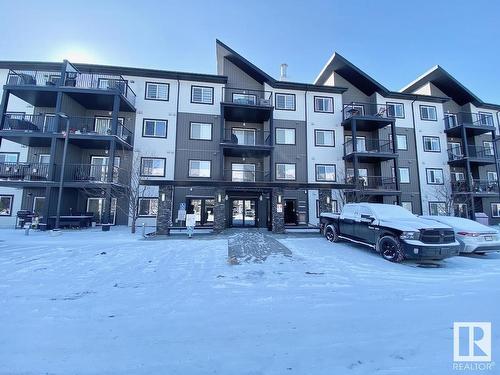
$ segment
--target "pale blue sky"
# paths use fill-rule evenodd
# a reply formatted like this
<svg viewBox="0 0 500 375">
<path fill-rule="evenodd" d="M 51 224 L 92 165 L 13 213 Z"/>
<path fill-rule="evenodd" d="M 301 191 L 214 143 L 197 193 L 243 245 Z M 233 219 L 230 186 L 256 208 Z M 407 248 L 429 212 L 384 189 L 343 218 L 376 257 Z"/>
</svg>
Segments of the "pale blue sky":
<svg viewBox="0 0 500 375">
<path fill-rule="evenodd" d="M 420 0 L 416 1 L 280 1 L 187 1 L 130 1 L 126 0 L 46 1 L 0 0 L 0 60 L 59 61 L 66 57 L 74 61 L 208 73 L 215 73 L 215 39 L 218 38 L 273 76 L 278 76 L 280 62 L 289 63 L 289 80 L 311 83 L 333 52 L 337 51 L 391 90 L 398 90 L 434 65 L 440 64 L 484 101 L 500 103 L 499 30 L 500 2 L 483 0 L 465 1 Z"/>
</svg>

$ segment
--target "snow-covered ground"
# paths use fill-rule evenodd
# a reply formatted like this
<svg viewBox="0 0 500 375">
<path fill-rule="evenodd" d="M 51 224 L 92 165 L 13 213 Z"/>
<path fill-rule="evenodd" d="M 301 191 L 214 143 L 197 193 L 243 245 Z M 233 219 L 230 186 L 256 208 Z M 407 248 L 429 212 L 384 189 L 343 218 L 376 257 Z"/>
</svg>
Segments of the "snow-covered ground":
<svg viewBox="0 0 500 375">
<path fill-rule="evenodd" d="M 444 261 L 441 269 L 427 269 L 389 263 L 366 249 L 346 244 L 332 244 L 320 237 L 280 239 L 291 250 L 292 256 L 272 255 L 263 263 L 244 263 L 232 266 L 227 263 L 227 239 L 144 241 L 122 229 L 114 228 L 108 233 L 96 231 L 67 232 L 56 238 L 44 233 L 33 233 L 27 238 L 22 231 L 0 230 L 0 308 L 0 374 L 366 374 L 452 374 L 452 327 L 454 321 L 491 321 L 493 326 L 493 360 L 500 358 L 500 254 L 493 254 L 483 258 L 458 257 Z"/>
</svg>

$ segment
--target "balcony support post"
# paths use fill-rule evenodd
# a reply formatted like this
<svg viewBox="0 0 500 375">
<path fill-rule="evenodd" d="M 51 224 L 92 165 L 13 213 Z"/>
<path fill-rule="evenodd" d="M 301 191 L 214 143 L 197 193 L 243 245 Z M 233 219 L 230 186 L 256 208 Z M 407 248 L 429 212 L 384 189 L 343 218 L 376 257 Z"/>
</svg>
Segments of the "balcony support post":
<svg viewBox="0 0 500 375">
<path fill-rule="evenodd" d="M 1 113 L 0 122 L 0 129 L 4 129 L 5 116 L 7 112 L 9 99 L 10 97 L 10 91 L 8 90 L 4 90 L 0 106 L 0 115 Z M 1 137 L 0 139 L 0 146 L 1 144 Z"/>
<path fill-rule="evenodd" d="M 474 221 L 475 205 L 475 200 L 473 192 L 473 179 L 470 162 L 469 157 L 469 147 L 467 139 L 467 134 L 466 129 L 464 125 L 462 125 L 461 130 L 462 142 L 464 150 L 463 149 L 464 156 L 466 159 L 466 184 L 468 193 L 467 195 L 469 198 L 470 204 L 470 208 L 468 208 L 468 214 L 470 219 Z"/>
<path fill-rule="evenodd" d="M 60 214 L 60 209 L 62 197 L 63 184 L 67 152 L 68 143 L 69 135 L 69 119 L 65 117 L 66 127 L 66 132 L 64 140 L 64 145 L 62 158 L 62 162 L 59 180 L 58 198 L 57 201 L 56 217 L 55 228 L 59 230 Z M 62 116 L 57 116 L 60 117 Z"/>
<path fill-rule="evenodd" d="M 351 133 L 352 133 L 351 137 L 353 153 L 353 176 L 354 190 L 355 202 L 359 202 L 360 198 L 360 194 L 359 177 L 358 165 L 357 144 L 357 125 L 355 119 L 351 118 Z"/>
<path fill-rule="evenodd" d="M 497 187 L 497 191 L 500 197 L 500 182 L 498 176 L 500 176 L 500 172 L 498 156 L 498 150 L 497 143 L 496 134 L 495 130 L 492 130 L 491 134 L 492 134 L 493 153 L 494 155 L 495 165 L 497 176 L 497 182 L 496 180 Z"/>
<path fill-rule="evenodd" d="M 271 115 L 269 119 L 269 125 L 270 133 L 269 137 L 270 141 L 270 146 L 272 146 L 273 148 L 270 153 L 269 156 L 270 169 L 270 174 L 269 179 L 271 180 L 275 179 L 275 174 L 274 157 L 274 134 L 273 113 L 271 113 Z"/>
<path fill-rule="evenodd" d="M 225 125 L 224 110 L 222 102 L 221 104 L 220 119 L 219 123 L 220 129 L 220 142 L 224 142 L 225 140 Z M 224 180 L 225 176 L 224 175 L 224 169 L 225 171 L 224 164 L 224 157 L 223 153 L 222 148 L 219 148 L 220 156 L 220 169 L 219 174 L 220 180 Z"/>
<path fill-rule="evenodd" d="M 392 160 L 394 160 L 394 174 L 396 191 L 400 191 L 400 179 L 399 166 L 399 162 L 397 157 L 396 157 Z M 397 139 L 395 121 L 391 121 L 392 148 L 392 149 L 395 154 L 397 151 L 396 145 L 397 141 Z M 401 195 L 397 193 L 396 197 L 396 201 L 398 205 L 401 205 Z"/>
<path fill-rule="evenodd" d="M 63 94 L 60 90 L 59 92 L 58 90 L 56 100 L 55 113 L 59 113 L 63 112 L 62 109 L 62 104 Z M 55 129 L 59 134 L 61 127 L 61 117 L 59 116 L 55 116 Z M 47 129 L 44 129 L 44 131 L 47 131 Z"/>
</svg>

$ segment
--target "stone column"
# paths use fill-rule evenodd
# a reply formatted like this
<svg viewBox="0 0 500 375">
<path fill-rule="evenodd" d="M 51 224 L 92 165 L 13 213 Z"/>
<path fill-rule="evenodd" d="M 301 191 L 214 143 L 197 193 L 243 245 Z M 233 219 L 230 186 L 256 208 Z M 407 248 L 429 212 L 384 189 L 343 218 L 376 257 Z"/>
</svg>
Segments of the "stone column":
<svg viewBox="0 0 500 375">
<path fill-rule="evenodd" d="M 273 188 L 272 193 L 272 233 L 285 233 L 284 212 L 284 198 L 283 189 L 279 188 Z M 281 208 L 279 213 L 278 211 L 278 206 L 282 207 Z M 281 202 L 279 202 L 278 197 L 281 197 Z"/>
<path fill-rule="evenodd" d="M 332 212 L 332 194 L 331 189 L 319 189 L 319 207 L 320 213 L 331 212 Z"/>
<path fill-rule="evenodd" d="M 213 229 L 215 233 L 219 233 L 223 231 L 226 227 L 226 212 L 225 208 L 226 202 L 225 197 L 226 193 L 224 189 L 219 189 L 219 188 L 215 190 L 214 209 L 214 220 Z"/>
<path fill-rule="evenodd" d="M 156 233 L 160 235 L 169 235 L 169 229 L 172 225 L 173 195 L 174 190 L 172 185 L 160 185 L 159 190 L 158 204 L 157 223 L 157 228 Z"/>
</svg>

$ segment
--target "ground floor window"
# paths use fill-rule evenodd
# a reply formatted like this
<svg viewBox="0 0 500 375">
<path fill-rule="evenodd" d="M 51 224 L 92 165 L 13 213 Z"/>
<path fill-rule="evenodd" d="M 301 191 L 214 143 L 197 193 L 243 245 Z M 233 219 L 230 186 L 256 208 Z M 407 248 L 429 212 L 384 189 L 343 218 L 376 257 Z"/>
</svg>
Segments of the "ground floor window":
<svg viewBox="0 0 500 375">
<path fill-rule="evenodd" d="M 429 202 L 429 209 L 430 215 L 446 215 L 446 203 L 444 202 Z"/>
<path fill-rule="evenodd" d="M 196 225 L 212 225 L 214 221 L 214 199 L 198 198 L 188 198 L 186 204 L 186 214 L 194 214 L 196 218 Z"/>
<path fill-rule="evenodd" d="M 102 224 L 104 218 L 106 203 L 106 198 L 87 198 L 87 212 L 93 213 L 94 217 L 94 221 L 98 224 Z M 116 216 L 116 212 L 117 198 L 111 198 L 111 224 L 115 225 Z"/>
<path fill-rule="evenodd" d="M 146 198 L 142 197 L 144 198 L 139 198 L 138 207 L 138 216 L 143 217 L 155 217 L 157 216 L 158 208 L 158 199 L 156 198 Z"/>
<path fill-rule="evenodd" d="M 500 203 L 492 203 L 491 206 L 491 213 L 492 217 L 500 217 Z"/>
<path fill-rule="evenodd" d="M 13 195 L 0 195 L 0 216 L 10 216 L 12 215 Z"/>
<path fill-rule="evenodd" d="M 401 206 L 411 212 L 413 212 L 412 203 L 411 201 L 402 201 L 401 204 Z"/>
</svg>

